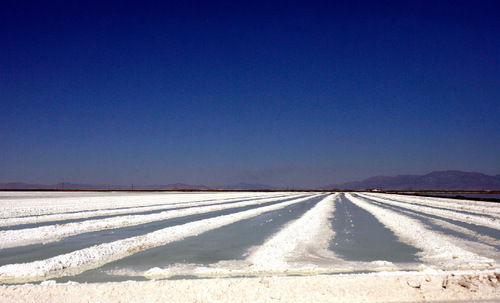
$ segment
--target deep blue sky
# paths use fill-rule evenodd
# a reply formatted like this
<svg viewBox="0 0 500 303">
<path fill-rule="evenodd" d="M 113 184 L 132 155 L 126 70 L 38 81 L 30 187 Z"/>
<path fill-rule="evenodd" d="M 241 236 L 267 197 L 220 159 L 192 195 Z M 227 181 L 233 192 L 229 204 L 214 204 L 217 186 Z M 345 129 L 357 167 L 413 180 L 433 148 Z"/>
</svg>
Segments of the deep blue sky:
<svg viewBox="0 0 500 303">
<path fill-rule="evenodd" d="M 481 172 L 492 175 L 500 173 L 500 20 L 500 1 L 165 1 L 161 4 L 149 1 L 32 1 L 4 0 L 0 7 L 0 182 L 16 181 L 48 184 L 60 182 L 119 184 L 166 184 L 180 182 L 191 184 L 219 185 L 246 182 L 303 188 L 357 180 L 376 175 L 421 174 L 436 170 L 451 169 Z"/>
</svg>

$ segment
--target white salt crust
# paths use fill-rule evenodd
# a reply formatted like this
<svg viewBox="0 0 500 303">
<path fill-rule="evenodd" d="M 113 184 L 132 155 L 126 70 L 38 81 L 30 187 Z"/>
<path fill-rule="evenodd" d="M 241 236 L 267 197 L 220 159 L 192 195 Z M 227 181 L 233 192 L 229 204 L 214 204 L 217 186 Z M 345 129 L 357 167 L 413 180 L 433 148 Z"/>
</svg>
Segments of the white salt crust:
<svg viewBox="0 0 500 303">
<path fill-rule="evenodd" d="M 31 302 L 156 302 L 498 302 L 500 298 L 500 273 L 493 271 L 470 271 L 466 272 L 449 271 L 445 272 L 408 272 L 340 275 L 299 276 L 209 279 L 191 279 L 136 282 L 78 284 L 74 283 L 39 285 L 26 285 L 0 286 L 0 301 L 4 303 Z"/>
<path fill-rule="evenodd" d="M 28 263 L 4 265 L 0 267 L 0 283 L 14 283 L 18 282 L 44 280 L 50 278 L 76 274 L 86 270 L 99 267 L 105 264 L 125 257 L 133 254 L 137 252 L 183 239 L 189 236 L 195 236 L 207 231 L 217 228 L 267 212 L 277 210 L 287 206 L 308 200 L 319 195 L 312 195 L 307 197 L 249 210 L 227 215 L 197 221 L 166 228 L 150 233 L 143 235 L 94 246 L 58 256 L 41 261 L 37 261 Z"/>
<path fill-rule="evenodd" d="M 498 251 L 492 246 L 500 246 L 500 239 L 495 238 L 490 236 L 481 234 L 470 229 L 456 224 L 455 223 L 451 223 L 442 219 L 435 218 L 428 214 L 417 213 L 408 209 L 403 210 L 399 210 L 398 212 L 415 216 L 420 218 L 424 218 L 428 220 L 441 227 L 461 233 L 477 239 L 478 242 L 473 242 L 477 245 L 479 245 L 478 241 L 487 245 L 488 245 L 487 250 L 492 250 L 494 255 L 498 255 Z M 500 230 L 499 233 L 500 236 Z"/>
<path fill-rule="evenodd" d="M 459 210 L 480 214 L 486 214 L 500 219 L 500 203 L 481 201 L 457 199 L 443 198 L 431 197 L 413 196 L 393 194 L 367 193 L 366 195 L 383 198 L 392 199 L 403 202 L 409 202 L 413 204 L 417 204 L 435 207 L 445 208 L 452 211 Z"/>
<path fill-rule="evenodd" d="M 0 218 L 8 218 L 26 216 L 53 214 L 63 214 L 68 212 L 110 210 L 114 210 L 118 208 L 160 205 L 182 202 L 196 202 L 206 200 L 214 200 L 221 201 L 226 199 L 249 198 L 259 198 L 262 196 L 270 196 L 269 193 L 230 192 L 228 193 L 177 193 L 173 192 L 137 193 L 120 193 L 116 192 L 102 193 L 73 193 L 69 192 L 57 193 L 35 192 L 0 192 Z M 276 195 L 281 195 L 284 193 L 273 193 Z M 16 196 L 16 198 L 9 198 L 12 196 Z"/>
<path fill-rule="evenodd" d="M 432 231 L 426 228 L 424 224 L 419 221 L 387 209 L 377 206 L 365 200 L 355 197 L 351 194 L 346 194 L 346 197 L 353 203 L 371 213 L 383 224 L 394 232 L 402 242 L 415 246 L 423 250 L 420 258 L 425 262 L 443 267 L 456 267 L 460 265 L 469 267 L 476 263 L 478 266 L 488 264 L 494 266 L 494 260 L 480 256 L 455 245 L 451 241 L 452 237 Z"/>
<path fill-rule="evenodd" d="M 329 219 L 333 216 L 334 206 L 334 196 L 328 196 L 298 219 L 288 225 L 261 245 L 250 251 L 250 255 L 246 260 L 257 270 L 285 270 L 290 269 L 290 262 L 294 260 L 298 260 L 313 252 L 318 256 L 322 256 L 327 258 L 338 259 L 328 248 L 331 240 L 335 234 L 330 225 Z"/>
<path fill-rule="evenodd" d="M 186 208 L 178 210 L 173 210 L 147 215 L 130 215 L 70 223 L 45 226 L 34 228 L 15 230 L 0 231 L 0 249 L 34 244 L 55 242 L 62 238 L 74 235 L 102 230 L 118 228 L 142 224 L 157 221 L 222 210 L 259 204 L 283 199 L 285 198 L 275 198 L 273 199 L 260 199 L 242 202 L 229 203 L 205 206 L 201 203 L 192 203 L 190 208 Z M 302 197 L 303 195 L 290 196 L 293 197 Z"/>
<path fill-rule="evenodd" d="M 238 276 L 266 274 L 311 274 L 343 272 L 357 270 L 390 271 L 397 271 L 398 267 L 393 263 L 382 260 L 370 262 L 354 262 L 343 260 L 327 249 L 331 237 L 335 234 L 328 222 L 327 218 L 332 214 L 334 209 L 333 204 L 327 204 L 326 199 L 297 220 L 286 226 L 279 232 L 266 241 L 262 246 L 256 247 L 247 259 L 243 261 L 222 261 L 207 267 L 194 264 L 177 264 L 164 268 L 153 268 L 145 272 L 128 272 L 132 275 L 142 275 L 149 278 L 166 278 L 176 275 L 190 275 L 210 277 L 217 276 Z M 428 271 L 434 268 L 490 268 L 498 266 L 493 260 L 462 248 L 463 247 L 475 248 L 477 251 L 498 257 L 498 251 L 481 243 L 469 242 L 455 237 L 443 235 L 428 229 L 419 221 L 379 207 L 372 205 L 367 201 L 362 201 L 351 196 L 346 196 L 353 202 L 371 213 L 382 223 L 392 230 L 404 242 L 424 250 L 420 257 L 426 264 L 402 264 L 405 270 L 421 270 Z M 325 265 L 296 262 L 300 260 L 312 260 L 309 258 L 302 258 L 305 252 L 315 254 L 324 260 L 328 260 Z M 496 243 L 499 241 L 485 235 L 483 239 Z M 109 274 L 127 274 L 123 270 Z"/>
<path fill-rule="evenodd" d="M 391 205 L 399 206 L 408 209 L 419 211 L 425 213 L 439 216 L 444 218 L 451 219 L 474 224 L 484 226 L 491 228 L 500 230 L 500 221 L 499 219 L 482 216 L 480 215 L 466 214 L 450 210 L 437 209 L 431 206 L 416 205 L 406 202 L 398 202 L 387 198 L 387 195 L 384 199 L 376 196 L 364 194 L 358 194 L 359 196 L 366 197 L 370 199 Z"/>
<path fill-rule="evenodd" d="M 325 198 L 299 218 L 286 225 L 278 232 L 265 241 L 262 245 L 250 249 L 249 255 L 245 260 L 237 261 L 223 261 L 207 266 L 203 266 L 195 264 L 177 264 L 163 268 L 156 267 L 143 272 L 118 270 L 107 272 L 111 274 L 120 275 L 126 274 L 131 275 L 141 275 L 151 279 L 167 278 L 176 275 L 193 275 L 202 277 L 227 276 L 250 276 L 275 274 L 279 275 L 292 274 L 311 274 L 330 273 L 351 271 L 355 268 L 368 268 L 372 270 L 397 270 L 392 263 L 386 261 L 364 262 L 348 262 L 335 255 L 328 247 L 335 234 L 330 225 L 330 219 L 333 215 L 339 194 L 335 194 Z M 321 267 L 321 263 L 326 264 Z"/>
<path fill-rule="evenodd" d="M 251 250 L 248 258 L 242 261 L 223 261 L 207 266 L 200 266 L 196 264 L 178 264 L 163 269 L 155 268 L 145 272 L 137 272 L 127 269 L 116 270 L 113 274 L 143 275 L 149 278 L 164 278 L 179 274 L 212 277 L 223 276 L 311 274 L 349 272 L 354 270 L 397 271 L 399 266 L 405 270 L 414 270 L 427 272 L 432 269 L 485 268 L 499 267 L 492 259 L 476 251 L 482 246 L 475 246 L 474 252 L 468 250 L 465 241 L 433 231 L 420 221 L 403 215 L 399 212 L 390 211 L 375 205 L 366 200 L 347 195 L 352 202 L 370 212 L 381 222 L 395 233 L 401 241 L 424 250 L 419 259 L 426 263 L 401 264 L 395 265 L 384 260 L 369 262 L 348 262 L 339 258 L 328 249 L 328 243 L 335 233 L 329 224 L 329 219 L 335 209 L 334 204 L 338 196 L 325 198 L 300 218 L 288 224 L 279 232 L 271 237 L 262 245 Z M 249 211 L 189 223 L 164 229 L 153 233 L 91 247 L 45 260 L 21 264 L 13 264 L 0 267 L 0 283 L 10 283 L 43 280 L 78 273 L 130 255 L 136 252 L 175 241 L 270 211 L 309 199 L 312 195 L 306 198 L 273 205 L 276 209 L 262 207 Z M 257 198 L 252 192 L 237 195 L 213 194 L 209 195 L 191 194 L 188 199 L 179 194 L 176 200 L 168 198 L 173 203 L 183 201 L 194 206 L 199 204 L 205 207 L 217 199 L 229 202 L 242 198 Z M 134 205 L 141 206 L 152 201 L 142 196 L 134 201 L 127 200 L 122 204 L 117 200 L 114 206 L 121 207 Z M 94 210 L 99 205 L 111 208 L 103 200 L 88 206 Z M 381 201 L 385 196 L 392 203 L 399 203 L 390 199 L 393 195 L 377 195 Z M 72 209 L 67 203 L 61 208 L 56 205 L 50 209 Z M 490 238 L 481 239 L 495 243 L 497 239 Z M 428 201 L 421 207 L 432 206 L 432 201 Z M 161 205 L 160 198 L 153 203 Z M 466 202 L 461 202 L 462 207 L 467 208 Z M 80 204 L 77 209 L 85 210 Z M 260 195 L 267 198 L 274 195 Z M 484 213 L 489 214 L 486 207 Z M 447 225 L 444 221 L 439 223 Z"/>
<path fill-rule="evenodd" d="M 0 226 L 9 226 L 40 223 L 53 221 L 72 220 L 86 218 L 88 219 L 93 217 L 115 215 L 137 212 L 145 212 L 163 209 L 167 210 L 186 207 L 206 205 L 228 203 L 241 200 L 255 200 L 259 199 L 284 197 L 291 196 L 290 194 L 286 195 L 275 195 L 249 196 L 250 195 L 233 198 L 223 198 L 211 197 L 197 196 L 194 200 L 194 196 L 190 196 L 189 202 L 184 198 L 180 198 L 179 195 L 163 195 L 163 197 L 157 197 L 152 200 L 146 196 L 139 197 L 136 201 L 140 205 L 110 209 L 74 211 L 54 214 L 36 215 L 30 215 L 29 211 L 23 213 L 26 216 L 5 218 L 0 219 Z M 60 200 L 52 200 L 52 203 L 56 203 Z M 6 204 L 0 200 L 0 205 Z"/>
</svg>

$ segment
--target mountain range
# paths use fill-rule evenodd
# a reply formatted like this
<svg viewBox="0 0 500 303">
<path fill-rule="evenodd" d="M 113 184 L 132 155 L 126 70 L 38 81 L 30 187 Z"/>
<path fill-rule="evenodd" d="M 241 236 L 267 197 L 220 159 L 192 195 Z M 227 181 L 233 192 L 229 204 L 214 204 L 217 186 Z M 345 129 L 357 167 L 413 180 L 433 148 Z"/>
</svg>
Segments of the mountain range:
<svg viewBox="0 0 500 303">
<path fill-rule="evenodd" d="M 351 182 L 340 184 L 333 184 L 319 188 L 322 190 L 331 190 L 335 189 L 344 190 L 359 190 L 372 189 L 395 190 L 500 190 L 500 175 L 491 176 L 475 172 L 465 172 L 453 170 L 446 171 L 437 171 L 424 175 L 399 175 L 394 177 L 384 176 L 376 176 L 360 181 Z M 279 188 L 270 185 L 262 184 L 239 183 L 234 185 L 215 186 L 193 185 L 179 183 L 163 185 L 111 185 L 79 184 L 63 182 L 51 185 L 35 184 L 31 184 L 16 182 L 11 183 L 0 183 L 0 189 L 7 190 L 33 190 L 37 189 L 46 190 L 155 190 L 275 190 Z"/>
<path fill-rule="evenodd" d="M 46 190 L 211 190 L 224 189 L 226 188 L 213 187 L 202 185 L 191 185 L 179 183 L 164 185 L 118 185 L 96 184 L 83 184 L 63 182 L 51 185 L 37 184 L 32 184 L 17 182 L 13 182 L 11 183 L 0 183 L 0 189 L 9 190 L 33 190 L 37 189 Z"/>
<path fill-rule="evenodd" d="M 51 185 L 41 184 L 33 184 L 18 182 L 12 182 L 10 183 L 0 183 L 0 190 L 34 190 L 38 189 L 43 190 L 275 190 L 276 188 L 272 186 L 264 184 L 252 183 L 240 183 L 233 185 L 216 186 L 192 185 L 179 183 L 163 185 L 119 185 L 97 184 L 83 184 L 63 182 Z"/>
<path fill-rule="evenodd" d="M 377 176 L 366 179 L 362 181 L 351 182 L 340 184 L 334 184 L 327 186 L 321 189 L 361 190 L 368 189 L 399 190 L 500 190 L 500 175 L 490 176 L 481 173 L 473 172 L 465 172 L 452 170 L 446 171 L 437 171 L 424 175 L 399 175 L 394 177 L 382 176 Z"/>
</svg>

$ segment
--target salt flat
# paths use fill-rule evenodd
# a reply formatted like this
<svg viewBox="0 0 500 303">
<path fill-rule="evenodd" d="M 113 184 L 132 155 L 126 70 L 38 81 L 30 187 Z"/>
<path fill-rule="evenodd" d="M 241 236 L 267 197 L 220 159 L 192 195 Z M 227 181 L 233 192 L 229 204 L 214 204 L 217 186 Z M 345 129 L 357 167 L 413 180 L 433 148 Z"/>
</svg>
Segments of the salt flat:
<svg viewBox="0 0 500 303">
<path fill-rule="evenodd" d="M 145 193 L 86 193 L 64 192 L 60 193 L 2 192 L 0 196 L 0 261 L 8 256 L 14 263 L 0 263 L 0 282 L 4 284 L 38 282 L 53 280 L 59 283 L 90 283 L 135 280 L 208 277 L 215 280 L 222 278 L 302 275 L 308 277 L 329 274 L 320 278 L 328 280 L 341 273 L 365 272 L 426 275 L 453 274 L 465 270 L 466 274 L 495 276 L 500 267 L 500 205 L 493 203 L 437 198 L 428 198 L 372 193 L 347 193 L 343 194 L 292 192 L 173 193 L 169 192 Z M 40 258 L 36 258 L 36 246 L 40 251 Z"/>
</svg>

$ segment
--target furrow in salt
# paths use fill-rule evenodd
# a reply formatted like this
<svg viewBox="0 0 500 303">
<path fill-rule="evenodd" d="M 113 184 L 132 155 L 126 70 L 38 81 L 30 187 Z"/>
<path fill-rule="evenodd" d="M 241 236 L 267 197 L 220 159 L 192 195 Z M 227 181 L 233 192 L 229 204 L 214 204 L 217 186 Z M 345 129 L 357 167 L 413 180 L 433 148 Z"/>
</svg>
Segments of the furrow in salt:
<svg viewBox="0 0 500 303">
<path fill-rule="evenodd" d="M 368 201 L 385 209 L 393 210 L 398 213 L 404 214 L 411 218 L 418 220 L 429 229 L 438 233 L 443 233 L 451 237 L 447 238 L 455 245 L 463 248 L 479 255 L 499 261 L 497 247 L 500 241 L 494 238 L 481 234 L 470 229 L 456 224 L 470 224 L 462 222 L 455 224 L 447 221 L 449 219 L 443 219 L 434 215 L 430 215 L 407 209 L 391 205 L 385 204 L 371 199 Z M 480 226 L 483 230 L 488 228 Z"/>
<path fill-rule="evenodd" d="M 90 269 L 99 267 L 105 264 L 147 249 L 180 240 L 186 237 L 198 235 L 209 230 L 222 227 L 238 221 L 253 217 L 263 213 L 283 208 L 289 205 L 300 203 L 318 195 L 310 196 L 254 209 L 208 219 L 206 219 L 166 228 L 144 235 L 125 239 L 109 243 L 98 245 L 44 260 L 27 263 L 5 265 L 0 267 L 0 283 L 14 283 L 34 281 L 77 274 Z"/>
<path fill-rule="evenodd" d="M 423 205 L 444 208 L 451 210 L 457 210 L 470 212 L 480 214 L 484 214 L 497 217 L 500 217 L 500 205 L 499 203 L 468 200 L 456 199 L 442 198 L 430 197 L 412 196 L 392 194 L 391 195 L 376 193 L 370 193 L 369 196 L 375 196 L 383 198 L 391 198 L 398 201 L 406 202 Z"/>
<path fill-rule="evenodd" d="M 459 226 L 450 222 L 435 218 L 431 218 L 429 219 L 435 223 L 435 224 L 447 229 L 456 231 L 474 238 L 481 242 L 485 243 L 486 244 L 495 246 L 500 249 L 500 239 L 496 239 L 492 237 L 478 233 L 465 227 Z"/>
<path fill-rule="evenodd" d="M 382 223 L 390 229 L 399 237 L 401 241 L 419 248 L 423 250 L 421 258 L 424 262 L 428 262 L 432 264 L 453 268 L 460 268 L 461 266 L 472 267 L 472 266 L 485 267 L 493 266 L 494 260 L 478 255 L 453 244 L 450 236 L 445 235 L 434 232 L 428 229 L 419 221 L 393 211 L 391 211 L 375 205 L 361 198 L 355 197 L 350 193 L 345 196 L 355 204 L 371 213 Z"/>
<path fill-rule="evenodd" d="M 73 197 L 54 199 L 39 199 L 35 200 L 17 199 L 13 200 L 13 203 L 0 199 L 0 217 L 22 217 L 47 214 L 61 214 L 97 210 L 111 210 L 125 208 L 150 206 L 170 204 L 206 201 L 220 201 L 241 198 L 257 198 L 264 197 L 264 195 L 243 195 L 241 194 L 235 195 L 213 194 L 198 194 L 181 195 L 174 193 L 146 193 L 124 196 L 120 194 L 109 193 L 104 196 L 94 197 Z"/>
<path fill-rule="evenodd" d="M 437 217 L 437 216 L 425 214 L 401 208 L 400 207 L 397 211 L 407 215 L 428 220 L 438 226 L 448 231 L 456 232 L 469 237 L 475 239 L 488 245 L 497 246 L 500 248 L 500 240 L 477 232 L 465 227 L 458 225 Z M 381 203 L 380 205 L 394 209 L 385 204 Z"/>
<path fill-rule="evenodd" d="M 482 225 L 475 224 L 470 222 L 466 222 L 452 218 L 448 218 L 434 214 L 432 214 L 414 209 L 406 208 L 398 205 L 386 203 L 381 202 L 371 198 L 366 198 L 372 203 L 374 203 L 382 207 L 392 209 L 397 211 L 402 212 L 406 211 L 410 213 L 414 216 L 422 215 L 426 216 L 430 218 L 434 218 L 448 222 L 459 226 L 464 227 L 473 231 L 481 234 L 490 236 L 496 239 L 500 239 L 500 232 L 499 230 Z M 491 218 L 487 218 L 487 220 L 491 220 Z"/>
<path fill-rule="evenodd" d="M 333 214 L 334 208 L 334 196 L 330 195 L 324 199 L 298 219 L 289 224 L 263 244 L 254 250 L 246 260 L 252 265 L 249 270 L 254 271 L 265 270 L 263 271 L 284 270 L 291 267 L 290 262 L 309 256 L 312 250 L 317 258 L 319 256 L 330 259 L 338 259 L 333 252 L 328 249 L 331 241 L 335 234 L 331 227 L 329 220 Z"/>
<path fill-rule="evenodd" d="M 178 217 L 239 207 L 282 200 L 282 199 L 263 199 L 217 205 L 204 206 L 167 211 L 148 215 L 122 216 L 96 220 L 90 220 L 66 224 L 45 226 L 27 229 L 0 231 L 0 249 L 6 248 L 23 246 L 40 243 L 48 243 L 57 241 L 62 238 L 83 233 L 98 231 L 136 225 Z"/>
<path fill-rule="evenodd" d="M 111 209 L 126 207 L 135 207 L 147 205 L 156 205 L 168 203 L 183 202 L 193 202 L 205 200 L 217 200 L 228 199 L 228 195 L 217 193 L 210 193 L 182 195 L 171 193 L 166 194 L 161 193 L 143 193 L 125 196 L 121 194 L 111 193 L 95 197 L 77 197 L 71 196 L 54 199 L 50 198 L 26 199 L 11 199 L 4 200 L 0 199 L 0 217 L 6 218 L 10 217 L 36 215 L 82 211 L 94 210 Z M 230 195 L 231 198 L 246 197 L 253 197 L 249 193 L 243 194 L 239 193 Z M 261 195 L 253 195 L 254 198 Z"/>
<path fill-rule="evenodd" d="M 418 211 L 429 214 L 435 215 L 441 217 L 469 223 L 484 226 L 495 229 L 500 229 L 500 220 L 495 219 L 477 215 L 459 213 L 454 211 L 448 210 L 442 210 L 434 208 L 430 206 L 413 205 L 411 204 L 389 200 L 385 198 L 381 198 L 368 195 L 358 194 L 360 196 L 377 201 L 383 203 L 397 206 Z"/>
<path fill-rule="evenodd" d="M 382 198 L 398 202 L 409 203 L 413 205 L 417 205 L 431 207 L 436 209 L 447 210 L 465 214 L 478 215 L 491 218 L 500 219 L 500 206 L 495 203 L 490 202 L 488 206 L 478 206 L 471 204 L 475 201 L 470 201 L 471 203 L 469 205 L 444 202 L 430 198 L 424 200 L 420 199 L 415 199 L 412 197 L 400 195 L 375 194 L 369 193 L 370 194 L 365 194 L 366 196 Z"/>
<path fill-rule="evenodd" d="M 103 230 L 137 225 L 162 220 L 221 210 L 250 205 L 282 200 L 284 198 L 275 198 L 271 199 L 260 199 L 236 203 L 231 203 L 220 205 L 213 205 L 187 208 L 175 210 L 169 210 L 158 213 L 142 215 L 135 215 L 111 217 L 97 220 L 91 220 L 31 228 L 24 229 L 0 231 L 0 248 L 6 248 L 41 243 L 48 243 L 60 240 L 61 238 L 78 234 Z"/>
<path fill-rule="evenodd" d="M 32 224 L 56 221 L 61 221 L 79 219 L 83 218 L 88 219 L 94 217 L 109 216 L 113 216 L 127 214 L 132 214 L 135 212 L 145 212 L 159 210 L 166 210 L 189 207 L 194 207 L 227 203 L 239 202 L 257 200 L 258 198 L 253 197 L 248 199 L 237 198 L 225 199 L 221 201 L 211 199 L 207 201 L 183 202 L 169 204 L 165 203 L 153 206 L 147 206 L 124 208 L 100 210 L 96 211 L 74 212 L 70 213 L 35 216 L 0 219 L 0 227 L 4 226 L 8 226 Z"/>
</svg>

